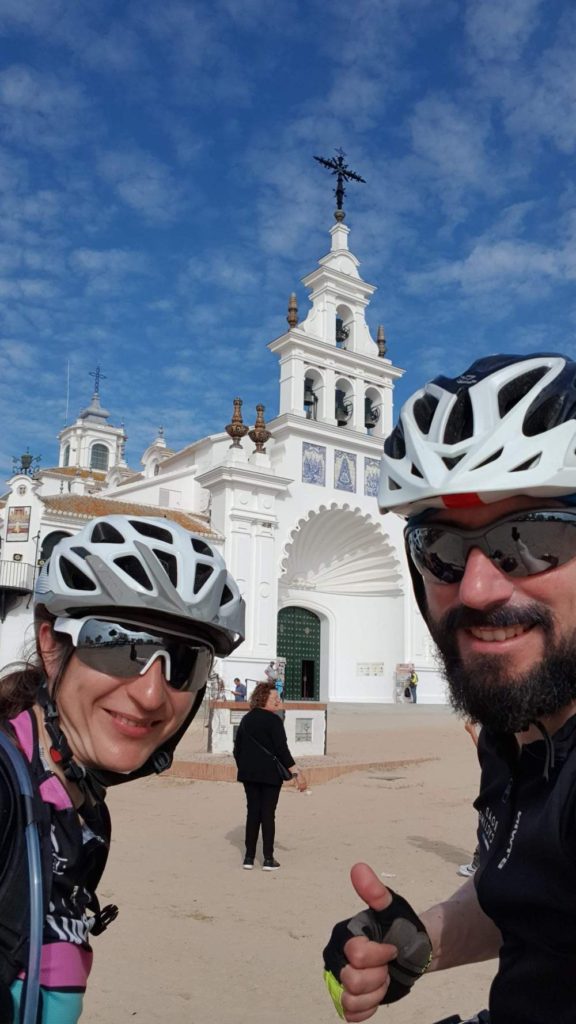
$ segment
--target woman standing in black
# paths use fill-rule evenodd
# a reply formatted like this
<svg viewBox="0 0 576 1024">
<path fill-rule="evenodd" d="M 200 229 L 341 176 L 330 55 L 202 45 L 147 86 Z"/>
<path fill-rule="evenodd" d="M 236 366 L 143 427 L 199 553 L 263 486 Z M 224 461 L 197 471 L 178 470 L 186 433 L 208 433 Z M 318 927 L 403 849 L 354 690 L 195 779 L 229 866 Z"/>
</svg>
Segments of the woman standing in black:
<svg viewBox="0 0 576 1024">
<path fill-rule="evenodd" d="M 284 726 L 277 713 L 281 708 L 281 700 L 273 683 L 258 683 L 250 698 L 251 710 L 243 718 L 239 726 L 234 746 L 234 756 L 238 769 L 237 780 L 243 783 L 247 802 L 244 869 L 253 869 L 259 832 L 262 828 L 263 870 L 277 870 L 280 866 L 274 857 L 275 812 L 282 784 L 278 762 L 289 772 L 299 791 L 304 792 L 308 786 L 303 772 L 297 768 L 288 747 Z"/>
</svg>

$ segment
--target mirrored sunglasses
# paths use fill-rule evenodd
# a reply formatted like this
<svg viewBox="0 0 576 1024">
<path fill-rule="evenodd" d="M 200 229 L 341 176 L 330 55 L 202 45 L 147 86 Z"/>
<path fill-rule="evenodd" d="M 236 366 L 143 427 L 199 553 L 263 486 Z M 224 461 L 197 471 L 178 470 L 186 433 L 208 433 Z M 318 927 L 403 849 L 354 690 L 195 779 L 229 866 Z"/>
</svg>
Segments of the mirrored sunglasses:
<svg viewBox="0 0 576 1024">
<path fill-rule="evenodd" d="M 163 673 L 167 683 L 175 690 L 183 692 L 196 692 L 204 686 L 212 668 L 214 653 L 211 647 L 203 640 L 161 633 L 152 633 L 130 625 L 92 619 L 77 620 L 58 617 L 54 626 L 55 631 L 65 633 L 71 637 L 77 656 L 82 663 L 99 672 L 118 678 L 131 678 L 145 673 L 156 660 L 163 659 Z"/>
<path fill-rule="evenodd" d="M 532 510 L 507 516 L 481 529 L 470 530 L 444 523 L 425 523 L 408 525 L 404 532 L 408 555 L 419 572 L 424 576 L 445 584 L 458 583 L 463 577 L 468 556 L 472 549 L 478 548 L 505 574 L 517 578 L 539 574 L 565 564 L 576 557 L 576 511 L 550 510 Z"/>
</svg>

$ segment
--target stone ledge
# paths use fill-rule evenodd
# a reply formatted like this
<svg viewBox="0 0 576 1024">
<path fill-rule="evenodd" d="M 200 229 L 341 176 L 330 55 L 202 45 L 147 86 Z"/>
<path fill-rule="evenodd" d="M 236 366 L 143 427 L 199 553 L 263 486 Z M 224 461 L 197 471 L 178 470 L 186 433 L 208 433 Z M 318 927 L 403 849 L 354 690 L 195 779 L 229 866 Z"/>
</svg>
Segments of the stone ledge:
<svg viewBox="0 0 576 1024">
<path fill-rule="evenodd" d="M 310 785 L 319 785 L 352 772 L 378 769 L 379 770 L 393 771 L 410 766 L 438 760 L 438 758 L 426 757 L 393 761 L 346 762 L 345 761 L 322 764 L 315 763 L 310 759 L 300 758 L 298 762 L 305 772 Z M 236 766 L 232 758 L 217 757 L 213 759 L 200 759 L 193 761 L 175 761 L 172 766 L 165 774 L 170 777 L 200 781 L 236 782 Z"/>
</svg>

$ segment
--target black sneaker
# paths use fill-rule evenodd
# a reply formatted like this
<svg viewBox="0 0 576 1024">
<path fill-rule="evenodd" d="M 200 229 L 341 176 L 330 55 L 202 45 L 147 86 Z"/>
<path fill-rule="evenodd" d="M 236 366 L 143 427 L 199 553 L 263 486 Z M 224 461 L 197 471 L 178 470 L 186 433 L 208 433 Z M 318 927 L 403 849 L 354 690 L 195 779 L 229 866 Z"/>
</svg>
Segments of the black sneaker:
<svg viewBox="0 0 576 1024">
<path fill-rule="evenodd" d="M 245 855 L 243 863 L 243 868 L 247 870 L 252 870 L 254 866 L 254 857 L 249 857 L 251 856 Z"/>
<path fill-rule="evenodd" d="M 271 871 L 279 869 L 280 865 L 278 861 L 273 858 L 268 858 L 263 861 L 262 867 L 264 871 Z"/>
</svg>

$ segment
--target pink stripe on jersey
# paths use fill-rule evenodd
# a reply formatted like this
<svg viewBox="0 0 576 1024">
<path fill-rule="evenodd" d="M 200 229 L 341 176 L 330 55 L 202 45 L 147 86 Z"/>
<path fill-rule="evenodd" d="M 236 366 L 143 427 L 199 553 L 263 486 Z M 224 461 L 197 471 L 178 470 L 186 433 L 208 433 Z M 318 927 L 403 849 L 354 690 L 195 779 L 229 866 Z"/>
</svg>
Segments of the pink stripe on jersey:
<svg viewBox="0 0 576 1024">
<path fill-rule="evenodd" d="M 40 784 L 39 788 L 41 797 L 44 801 L 53 805 L 59 810 L 69 809 L 73 806 L 70 798 L 64 786 L 56 775 L 52 775 Z M 31 716 L 33 711 L 25 711 L 9 721 L 15 731 L 18 742 L 28 760 L 32 762 L 33 741 L 34 737 Z"/>
</svg>

